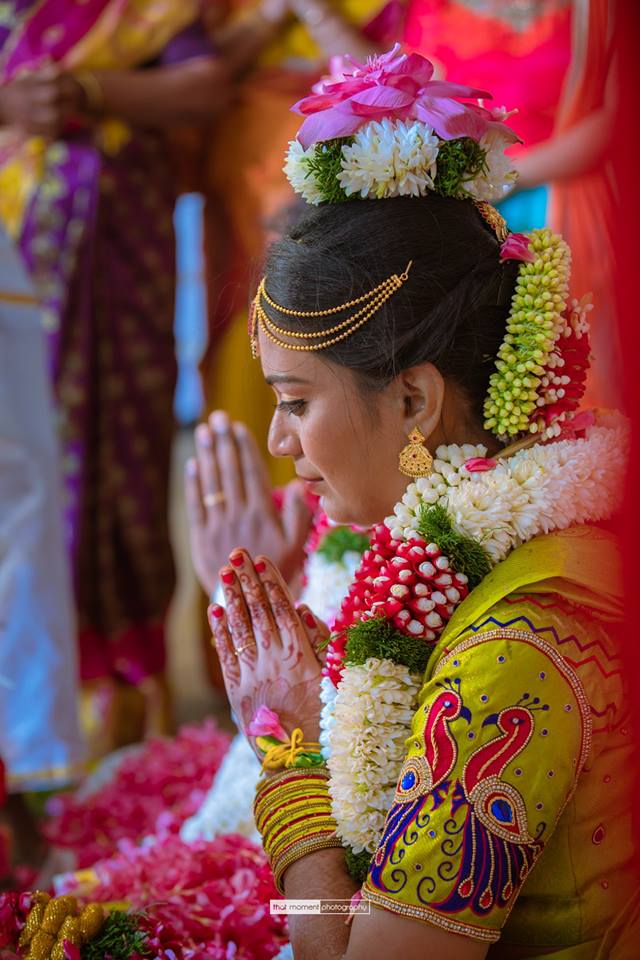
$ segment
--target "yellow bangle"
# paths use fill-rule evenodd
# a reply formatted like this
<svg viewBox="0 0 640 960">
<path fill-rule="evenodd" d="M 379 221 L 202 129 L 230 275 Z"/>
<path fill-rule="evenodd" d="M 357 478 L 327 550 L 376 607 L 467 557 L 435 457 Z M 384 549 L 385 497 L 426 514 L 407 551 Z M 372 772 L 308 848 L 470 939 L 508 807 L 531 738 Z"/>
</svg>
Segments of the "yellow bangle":
<svg viewBox="0 0 640 960">
<path fill-rule="evenodd" d="M 101 113 L 104 107 L 104 94 L 102 86 L 96 74 L 90 71 L 80 71 L 73 76 L 83 92 L 87 106 L 90 112 L 97 114 Z"/>
<path fill-rule="evenodd" d="M 275 883 L 277 888 L 281 894 L 284 894 L 283 878 L 285 873 L 289 866 L 306 856 L 310 854 L 324 849 L 337 848 L 343 847 L 340 841 L 335 835 L 331 836 L 314 838 L 308 841 L 302 841 L 298 843 L 292 851 L 281 858 L 277 859 L 272 865 Z"/>
</svg>

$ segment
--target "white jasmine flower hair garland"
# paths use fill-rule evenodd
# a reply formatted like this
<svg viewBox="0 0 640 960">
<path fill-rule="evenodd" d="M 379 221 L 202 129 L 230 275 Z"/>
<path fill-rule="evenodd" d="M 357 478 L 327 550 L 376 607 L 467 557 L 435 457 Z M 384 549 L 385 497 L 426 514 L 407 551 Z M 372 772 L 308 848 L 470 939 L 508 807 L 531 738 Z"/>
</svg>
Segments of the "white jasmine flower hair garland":
<svg viewBox="0 0 640 960">
<path fill-rule="evenodd" d="M 316 143 L 305 149 L 298 140 L 291 140 L 283 169 L 295 192 L 312 205 L 355 198 L 380 199 L 401 196 L 426 196 L 430 191 L 452 197 L 489 201 L 501 200 L 514 184 L 517 176 L 504 150 L 512 141 L 493 130 L 477 142 L 470 138 L 460 138 L 450 141 L 440 139 L 430 125 L 417 120 L 394 120 L 387 118 L 365 124 L 351 137 Z"/>
<path fill-rule="evenodd" d="M 347 849 L 347 862 L 355 877 L 363 878 L 380 837 L 400 766 L 401 748 L 408 733 L 422 678 L 433 644 L 460 603 L 477 583 L 514 548 L 541 534 L 611 517 L 619 505 L 629 437 L 627 423 L 621 415 L 613 413 L 575 417 L 575 431 L 569 438 L 530 447 L 501 460 L 487 459 L 484 446 L 439 446 L 432 475 L 412 482 L 389 518 L 376 528 L 342 609 L 328 651 L 321 696 L 324 704 L 321 739 L 331 775 L 330 790 L 339 833 Z"/>
</svg>

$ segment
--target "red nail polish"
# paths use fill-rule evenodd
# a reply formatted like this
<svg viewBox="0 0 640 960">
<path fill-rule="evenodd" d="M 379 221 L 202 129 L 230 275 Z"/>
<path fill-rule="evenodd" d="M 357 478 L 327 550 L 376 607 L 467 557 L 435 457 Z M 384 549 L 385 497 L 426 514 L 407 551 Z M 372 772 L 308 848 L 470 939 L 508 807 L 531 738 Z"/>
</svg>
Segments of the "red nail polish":
<svg viewBox="0 0 640 960">
<path fill-rule="evenodd" d="M 263 573 L 266 569 L 266 565 L 264 561 L 260 560 L 258 560 L 254 565 L 255 569 L 258 574 Z"/>
<path fill-rule="evenodd" d="M 316 621 L 314 617 L 311 613 L 307 612 L 304 616 L 304 622 L 308 627 L 312 628 L 316 627 Z"/>
<path fill-rule="evenodd" d="M 235 583 L 235 576 L 233 571 L 227 569 L 222 571 L 220 575 L 223 582 L 224 583 L 229 585 Z"/>
<path fill-rule="evenodd" d="M 211 615 L 217 619 L 221 619 L 224 615 L 224 609 L 221 605 L 213 604 L 210 608 Z"/>
<path fill-rule="evenodd" d="M 239 554 L 234 554 L 229 558 L 232 565 L 236 567 L 242 566 L 244 562 L 244 559 L 243 555 L 238 553 Z"/>
</svg>

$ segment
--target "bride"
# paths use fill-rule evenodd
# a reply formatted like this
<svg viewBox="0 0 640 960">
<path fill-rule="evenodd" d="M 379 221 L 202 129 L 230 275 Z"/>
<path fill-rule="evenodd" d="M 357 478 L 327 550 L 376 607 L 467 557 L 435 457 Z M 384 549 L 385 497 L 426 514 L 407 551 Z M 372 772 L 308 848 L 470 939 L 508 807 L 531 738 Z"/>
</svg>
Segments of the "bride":
<svg viewBox="0 0 640 960">
<path fill-rule="evenodd" d="M 296 106 L 306 119 L 286 158 L 289 180 L 315 208 L 272 251 L 252 306 L 252 347 L 278 400 L 269 435 L 272 454 L 288 457 L 332 521 L 372 528 L 372 535 L 332 633 L 308 608 L 296 609 L 286 582 L 270 560 L 236 548 L 219 574 L 225 605 L 210 606 L 210 623 L 231 705 L 264 770 L 255 798 L 255 818 L 279 888 L 289 900 L 327 900 L 322 917 L 289 916 L 295 960 L 345 958 L 587 958 L 612 956 L 638 898 L 632 873 L 629 721 L 616 635 L 621 615 L 620 561 L 614 540 L 602 524 L 616 511 L 628 440 L 626 425 L 618 414 L 577 412 L 588 365 L 588 304 L 569 296 L 570 253 L 561 238 L 546 230 L 511 237 L 488 201 L 502 197 L 513 180 L 504 150 L 514 139 L 502 116 L 467 102 L 482 92 L 432 80 L 428 61 L 394 51 L 363 66 L 355 65 Z M 211 475 L 204 499 L 221 506 L 224 495 Z M 351 901 L 351 923 L 339 910 Z"/>
</svg>

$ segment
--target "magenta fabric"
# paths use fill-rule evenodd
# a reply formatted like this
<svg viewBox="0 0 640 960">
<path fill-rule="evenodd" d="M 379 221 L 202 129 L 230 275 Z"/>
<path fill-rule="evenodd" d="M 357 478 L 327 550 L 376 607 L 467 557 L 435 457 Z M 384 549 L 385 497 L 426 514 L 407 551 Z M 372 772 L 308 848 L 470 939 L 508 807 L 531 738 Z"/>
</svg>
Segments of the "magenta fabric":
<svg viewBox="0 0 640 960">
<path fill-rule="evenodd" d="M 28 68 L 33 70 L 41 67 L 45 61 L 59 61 L 86 35 L 109 4 L 120 7 L 126 4 L 126 0 L 86 0 L 82 3 L 71 3 L 67 0 L 45 0 L 39 5 L 33 4 L 33 12 L 15 32 L 7 55 L 3 58 L 0 76 L 3 82 L 10 80 L 21 70 Z"/>
</svg>

